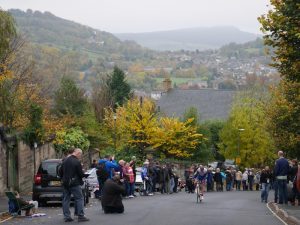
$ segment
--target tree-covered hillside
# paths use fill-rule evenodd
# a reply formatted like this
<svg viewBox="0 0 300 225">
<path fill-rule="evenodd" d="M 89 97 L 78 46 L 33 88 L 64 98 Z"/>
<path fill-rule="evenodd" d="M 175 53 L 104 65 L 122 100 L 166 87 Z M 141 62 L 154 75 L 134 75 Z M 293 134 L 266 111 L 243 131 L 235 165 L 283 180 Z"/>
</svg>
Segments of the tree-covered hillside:
<svg viewBox="0 0 300 225">
<path fill-rule="evenodd" d="M 26 37 L 30 45 L 25 54 L 33 59 L 35 63 L 35 76 L 40 78 L 42 83 L 47 82 L 51 84 L 50 92 L 58 88 L 58 81 L 64 76 L 70 76 L 86 90 L 90 91 L 93 84 L 105 74 L 110 73 L 115 65 L 125 71 L 126 78 L 133 89 L 138 89 L 144 91 L 161 90 L 162 86 L 161 80 L 167 77 L 185 80 L 179 83 L 174 81 L 173 86 L 186 89 L 204 87 L 213 87 L 215 80 L 219 88 L 235 87 L 239 83 L 237 79 L 244 80 L 246 74 L 252 73 L 263 75 L 269 73 L 269 69 L 258 65 L 268 63 L 268 60 L 264 57 L 262 39 L 242 44 L 233 43 L 236 39 L 226 39 L 229 44 L 217 50 L 195 51 L 184 49 L 177 51 L 155 51 L 144 48 L 132 41 L 121 41 L 112 34 L 57 17 L 49 12 L 43 12 L 29 10 L 25 12 L 17 9 L 9 10 L 15 20 L 19 33 Z M 188 43 L 193 43 L 199 35 L 190 30 L 185 31 L 190 34 Z M 214 35 L 213 40 L 226 38 L 221 35 Z M 177 37 L 182 37 L 183 33 Z"/>
<path fill-rule="evenodd" d="M 43 12 L 28 10 L 26 12 L 16 9 L 9 10 L 15 19 L 19 30 L 24 34 L 30 42 L 41 44 L 45 44 L 57 47 L 61 49 L 74 50 L 88 53 L 92 59 L 99 58 L 112 58 L 121 59 L 125 61 L 143 57 L 145 55 L 151 52 L 132 42 L 123 42 L 110 33 L 102 31 L 64 19 L 57 17 L 49 12 Z"/>
</svg>

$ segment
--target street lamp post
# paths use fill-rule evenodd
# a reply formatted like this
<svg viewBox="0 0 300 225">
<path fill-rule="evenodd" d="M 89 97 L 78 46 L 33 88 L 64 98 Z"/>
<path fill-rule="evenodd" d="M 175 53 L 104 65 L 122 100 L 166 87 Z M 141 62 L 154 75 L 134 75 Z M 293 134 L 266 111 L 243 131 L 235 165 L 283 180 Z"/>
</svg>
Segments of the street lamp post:
<svg viewBox="0 0 300 225">
<path fill-rule="evenodd" d="M 36 152 L 37 144 L 38 143 L 34 142 L 34 152 L 33 156 L 34 160 L 33 158 L 34 164 L 34 176 L 36 173 Z"/>
<path fill-rule="evenodd" d="M 114 121 L 114 149 L 116 152 L 116 121 L 117 117 L 114 113 L 113 117 Z"/>
<path fill-rule="evenodd" d="M 246 130 L 242 128 L 239 128 L 238 131 L 238 158 L 236 158 L 236 163 L 239 164 L 241 159 L 240 158 L 240 132 Z"/>
</svg>

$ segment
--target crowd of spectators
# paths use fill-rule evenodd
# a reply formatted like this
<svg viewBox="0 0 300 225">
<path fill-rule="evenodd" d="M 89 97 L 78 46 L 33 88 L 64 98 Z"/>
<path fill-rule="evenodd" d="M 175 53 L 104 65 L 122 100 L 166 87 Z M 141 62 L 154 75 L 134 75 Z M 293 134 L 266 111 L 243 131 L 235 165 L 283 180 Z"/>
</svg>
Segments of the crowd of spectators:
<svg viewBox="0 0 300 225">
<path fill-rule="evenodd" d="M 267 166 L 263 168 L 246 168 L 242 170 L 235 167 L 230 167 L 223 169 L 207 166 L 205 170 L 206 171 L 205 178 L 206 191 L 211 192 L 215 191 L 219 192 L 226 191 L 260 191 L 261 201 L 267 203 L 270 189 L 274 189 L 274 202 L 281 204 L 287 204 L 289 199 L 292 205 L 300 204 L 300 195 L 296 185 L 298 168 L 298 164 L 296 160 L 287 161 L 283 156 L 281 150 L 278 154 L 279 158 L 276 162 L 272 170 Z M 143 186 L 139 188 L 139 191 L 144 191 L 144 195 L 151 196 L 156 193 L 167 194 L 177 193 L 183 189 L 188 193 L 194 193 L 195 189 L 195 178 L 199 165 L 195 164 L 186 167 L 184 171 L 176 165 L 171 163 L 163 163 L 156 161 L 145 160 L 140 170 L 141 177 L 143 182 Z M 136 159 L 133 155 L 131 161 L 127 162 L 123 160 L 115 161 L 114 157 L 107 156 L 98 161 L 97 170 L 100 189 L 102 189 L 106 180 L 111 178 L 115 175 L 119 176 L 121 184 L 124 188 L 123 198 L 132 198 L 136 197 L 135 190 L 138 189 L 135 185 L 136 181 Z"/>
</svg>

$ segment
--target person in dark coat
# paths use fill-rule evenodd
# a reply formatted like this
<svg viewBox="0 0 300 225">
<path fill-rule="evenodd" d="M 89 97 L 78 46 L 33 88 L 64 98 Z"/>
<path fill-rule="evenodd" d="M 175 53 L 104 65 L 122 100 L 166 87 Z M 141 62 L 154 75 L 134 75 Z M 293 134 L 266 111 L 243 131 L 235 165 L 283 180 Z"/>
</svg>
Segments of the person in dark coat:
<svg viewBox="0 0 300 225">
<path fill-rule="evenodd" d="M 223 184 L 222 175 L 219 168 L 218 169 L 217 167 L 216 172 L 214 175 L 214 180 L 216 183 L 216 190 L 219 191 L 223 191 Z"/>
<path fill-rule="evenodd" d="M 101 202 L 104 213 L 108 214 L 109 213 L 123 213 L 124 211 L 124 207 L 122 201 L 121 195 L 127 194 L 126 193 L 126 191 L 124 187 L 120 181 L 120 177 L 119 175 L 115 175 L 112 179 L 108 179 L 104 184 Z"/>
<path fill-rule="evenodd" d="M 287 176 L 289 172 L 290 169 L 288 161 L 285 157 L 284 159 L 284 154 L 282 151 L 278 151 L 279 160 L 278 158 L 276 161 L 274 171 L 274 175 L 276 178 L 278 187 L 279 201 L 278 203 L 281 204 L 288 204 L 288 200 L 287 183 Z"/>
<path fill-rule="evenodd" d="M 226 191 L 231 191 L 231 186 L 233 178 L 230 170 L 226 170 L 225 172 L 226 178 Z"/>
<path fill-rule="evenodd" d="M 89 219 L 85 217 L 84 210 L 84 199 L 81 187 L 83 184 L 82 178 L 87 176 L 83 172 L 82 166 L 79 159 L 82 157 L 82 149 L 76 148 L 71 155 L 64 159 L 60 170 L 60 174 L 62 178 L 63 188 L 63 198 L 62 205 L 64 218 L 65 222 L 72 222 L 74 218 L 71 218 L 70 209 L 69 211 L 71 196 L 72 194 L 74 197 L 76 214 L 78 215 L 78 221 L 80 222 L 89 221 Z"/>
<path fill-rule="evenodd" d="M 167 165 L 163 165 L 160 171 L 160 176 L 161 188 L 161 192 L 162 194 L 167 193 L 169 193 L 168 185 L 169 181 L 169 175 L 168 170 L 166 166 Z"/>
</svg>

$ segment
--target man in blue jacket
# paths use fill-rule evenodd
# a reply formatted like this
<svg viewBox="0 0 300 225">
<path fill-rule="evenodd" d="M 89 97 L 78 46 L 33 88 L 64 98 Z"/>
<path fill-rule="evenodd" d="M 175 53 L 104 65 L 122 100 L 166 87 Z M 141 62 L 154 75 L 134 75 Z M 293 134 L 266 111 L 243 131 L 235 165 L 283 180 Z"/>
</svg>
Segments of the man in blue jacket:
<svg viewBox="0 0 300 225">
<path fill-rule="evenodd" d="M 109 177 L 107 178 L 112 179 L 113 175 L 113 169 L 118 170 L 119 168 L 119 166 L 114 159 L 114 155 L 113 157 L 107 156 L 105 156 L 104 159 L 101 159 L 97 162 L 100 164 L 104 164 L 105 166 L 105 170 L 108 172 L 109 176 Z"/>
<path fill-rule="evenodd" d="M 288 160 L 284 158 L 284 155 L 282 151 L 278 151 L 278 155 L 279 159 L 276 160 L 274 171 L 274 175 L 278 185 L 279 199 L 279 204 L 287 204 L 288 202 L 287 182 L 287 176 L 289 172 L 290 167 L 289 166 Z"/>
</svg>

